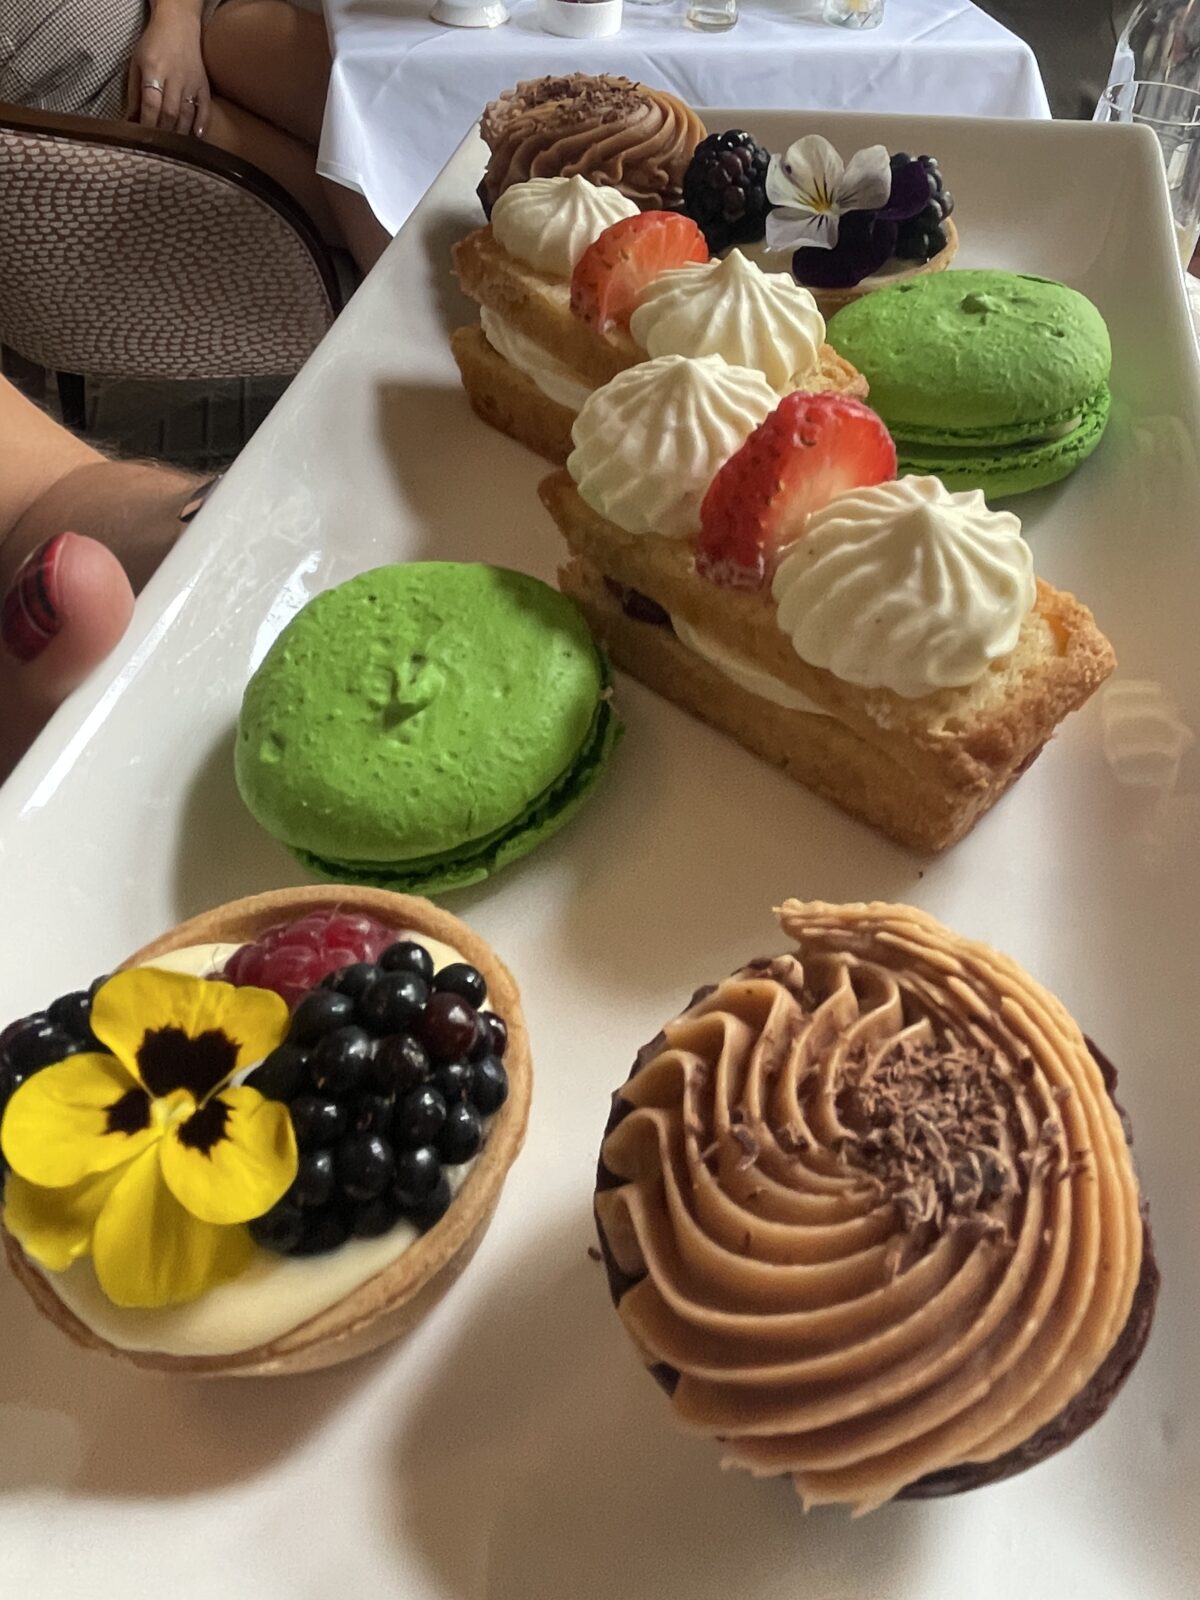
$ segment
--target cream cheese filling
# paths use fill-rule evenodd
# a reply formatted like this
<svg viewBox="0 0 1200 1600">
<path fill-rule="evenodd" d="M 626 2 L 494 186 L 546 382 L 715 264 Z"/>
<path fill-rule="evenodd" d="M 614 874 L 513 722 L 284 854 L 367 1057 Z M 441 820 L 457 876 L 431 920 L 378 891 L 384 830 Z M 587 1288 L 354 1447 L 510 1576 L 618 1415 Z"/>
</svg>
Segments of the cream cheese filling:
<svg viewBox="0 0 1200 1600">
<path fill-rule="evenodd" d="M 413 1225 L 402 1221 L 386 1234 L 374 1239 L 352 1239 L 337 1250 L 321 1256 L 291 1258 L 259 1250 L 244 1274 L 185 1305 L 146 1310 L 117 1307 L 102 1293 L 90 1258 L 77 1261 L 63 1274 L 38 1268 L 62 1303 L 95 1334 L 121 1349 L 191 1357 L 230 1355 L 274 1341 L 333 1306 L 391 1265 L 421 1236 Z M 153 963 L 157 966 L 202 976 L 220 969 L 237 944 L 203 944 L 174 952 Z M 437 970 L 464 957 L 450 946 L 410 931 L 401 931 L 396 937 L 415 939 L 429 949 Z M 444 1169 L 452 1193 L 456 1195 L 474 1165 L 475 1160 Z"/>
<path fill-rule="evenodd" d="M 531 380 L 539 390 L 552 400 L 577 414 L 592 393 L 592 388 L 582 381 L 572 368 L 485 306 L 480 308 L 480 322 L 486 341 L 501 357 Z"/>
</svg>

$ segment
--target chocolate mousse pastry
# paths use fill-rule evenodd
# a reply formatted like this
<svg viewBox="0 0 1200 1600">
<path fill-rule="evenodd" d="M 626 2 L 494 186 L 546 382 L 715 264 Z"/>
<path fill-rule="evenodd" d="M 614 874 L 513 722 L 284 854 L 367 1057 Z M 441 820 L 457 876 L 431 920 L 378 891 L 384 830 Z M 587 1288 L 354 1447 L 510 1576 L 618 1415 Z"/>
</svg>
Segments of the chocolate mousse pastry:
<svg viewBox="0 0 1200 1600">
<path fill-rule="evenodd" d="M 1102 1415 L 1143 1350 L 1159 1280 L 1123 1115 L 1112 1096 L 1115 1077 L 1059 1002 L 1009 959 L 950 932 L 918 909 L 883 904 L 836 906 L 788 901 L 777 914 L 796 948 L 707 988 L 644 1050 L 614 1101 L 599 1164 L 595 1212 L 612 1292 L 622 1320 L 685 1428 L 721 1440 L 725 1461 L 763 1477 L 790 1475 L 805 1506 L 838 1502 L 863 1513 L 893 1498 L 948 1494 L 1015 1474 L 1071 1442 Z"/>
<path fill-rule="evenodd" d="M 486 214 L 504 189 L 530 178 L 583 175 L 598 185 L 615 187 L 643 208 L 677 208 L 681 205 L 683 176 L 706 129 L 694 112 L 677 97 L 618 76 L 575 73 L 522 81 L 487 106 L 481 120 L 481 133 L 492 154 L 478 192 Z"/>
</svg>

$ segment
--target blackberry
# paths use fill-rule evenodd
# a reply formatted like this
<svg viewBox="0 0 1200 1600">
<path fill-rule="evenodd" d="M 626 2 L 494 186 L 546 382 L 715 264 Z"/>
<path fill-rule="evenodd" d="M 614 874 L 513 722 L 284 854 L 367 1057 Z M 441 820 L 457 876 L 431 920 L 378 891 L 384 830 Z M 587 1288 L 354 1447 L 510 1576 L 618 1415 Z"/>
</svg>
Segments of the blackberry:
<svg viewBox="0 0 1200 1600">
<path fill-rule="evenodd" d="M 297 1176 L 285 1198 L 250 1227 L 259 1245 L 280 1254 L 305 1256 L 336 1250 L 350 1238 L 383 1236 L 403 1218 L 423 1232 L 439 1220 L 451 1202 L 451 1192 L 444 1168 L 471 1160 L 483 1142 L 486 1120 L 500 1108 L 507 1094 L 507 1075 L 500 1059 L 508 1042 L 504 1019 L 481 1009 L 487 1000 L 486 979 L 470 963 L 453 962 L 435 974 L 429 953 L 414 941 L 384 942 L 376 938 L 366 958 L 324 973 L 298 998 L 287 1040 L 262 1062 L 247 1082 L 288 1105 L 301 1155 Z M 47 1014 L 38 1013 L 25 1048 L 36 1056 L 42 1035 L 61 1032 Z M 85 1022 L 79 997 L 72 996 L 57 1011 Z M 0 1085 L 16 1073 L 0 1041 Z"/>
<path fill-rule="evenodd" d="M 927 197 L 920 211 L 899 224 L 895 254 L 899 259 L 919 264 L 929 260 L 946 248 L 948 237 L 944 224 L 954 209 L 953 195 L 945 189 L 938 161 L 929 155 L 912 157 L 902 151 L 890 157 L 894 191 L 900 182 L 913 183 L 913 172 L 919 171 L 924 182 Z"/>
<path fill-rule="evenodd" d="M 683 179 L 683 209 L 701 229 L 713 254 L 736 244 L 752 243 L 763 238 L 770 205 L 765 191 L 770 154 L 743 130 L 730 130 L 708 136 L 697 146 Z"/>
</svg>

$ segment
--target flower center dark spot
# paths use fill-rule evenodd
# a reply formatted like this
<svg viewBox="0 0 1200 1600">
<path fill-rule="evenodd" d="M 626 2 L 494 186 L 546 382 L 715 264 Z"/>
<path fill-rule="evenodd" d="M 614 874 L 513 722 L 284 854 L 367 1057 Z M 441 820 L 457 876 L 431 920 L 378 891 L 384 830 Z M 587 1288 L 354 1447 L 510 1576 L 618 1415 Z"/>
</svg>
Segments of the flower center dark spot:
<svg viewBox="0 0 1200 1600">
<path fill-rule="evenodd" d="M 214 1098 L 178 1126 L 178 1138 L 181 1145 L 207 1155 L 226 1135 L 226 1127 L 230 1114 L 230 1107 L 218 1097 Z"/>
<path fill-rule="evenodd" d="M 239 1045 L 221 1030 L 213 1029 L 192 1037 L 176 1025 L 146 1031 L 136 1054 L 142 1081 L 153 1097 L 162 1097 L 180 1088 L 189 1092 L 198 1100 L 202 1100 L 234 1071 Z"/>
<path fill-rule="evenodd" d="M 145 1090 L 139 1087 L 132 1087 L 106 1110 L 106 1132 L 131 1135 L 144 1130 L 150 1124 L 150 1099 Z"/>
</svg>

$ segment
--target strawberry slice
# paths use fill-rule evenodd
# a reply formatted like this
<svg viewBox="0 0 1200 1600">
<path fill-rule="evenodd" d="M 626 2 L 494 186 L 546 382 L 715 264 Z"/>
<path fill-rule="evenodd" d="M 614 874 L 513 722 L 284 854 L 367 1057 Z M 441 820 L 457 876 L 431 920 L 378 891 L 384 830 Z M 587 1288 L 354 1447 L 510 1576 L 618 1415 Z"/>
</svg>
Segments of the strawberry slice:
<svg viewBox="0 0 1200 1600">
<path fill-rule="evenodd" d="M 588 247 L 575 266 L 571 283 L 571 310 L 602 333 L 616 326 L 626 327 L 648 284 L 664 270 L 710 260 L 703 234 L 694 221 L 679 214 L 662 211 L 649 211 L 625 218 L 610 226 Z"/>
<path fill-rule="evenodd" d="M 810 394 L 797 391 L 788 395 L 716 474 L 703 500 L 695 561 L 696 571 L 716 584 L 727 587 L 760 588 L 783 548 L 802 536 L 808 516 L 845 491 L 894 479 L 897 466 L 896 448 L 882 420 L 861 401 L 834 394 Z"/>
</svg>

